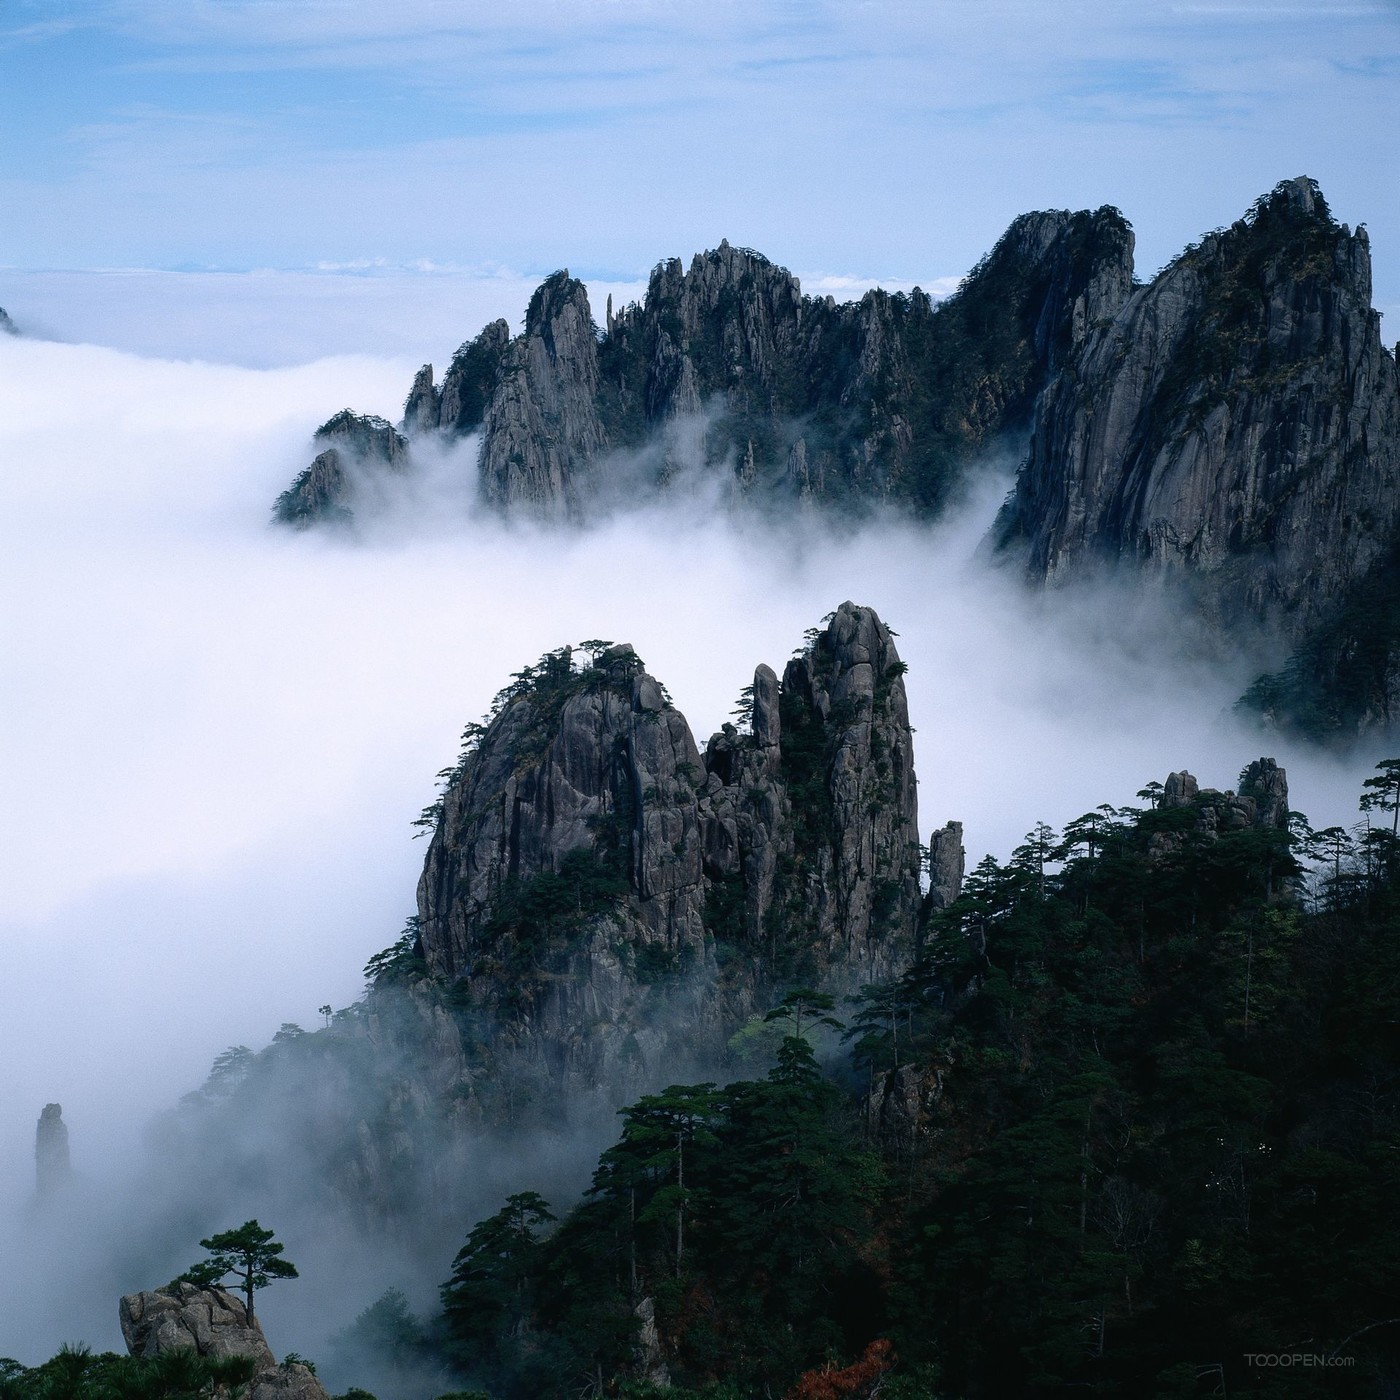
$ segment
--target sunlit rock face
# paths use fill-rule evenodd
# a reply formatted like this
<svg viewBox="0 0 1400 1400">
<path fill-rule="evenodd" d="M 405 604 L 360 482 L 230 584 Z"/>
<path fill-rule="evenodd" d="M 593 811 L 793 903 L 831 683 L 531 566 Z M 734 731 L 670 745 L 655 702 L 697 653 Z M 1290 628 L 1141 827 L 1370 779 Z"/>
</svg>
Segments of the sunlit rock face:
<svg viewBox="0 0 1400 1400">
<path fill-rule="evenodd" d="M 1378 315 L 1372 310 L 1369 245 L 1365 232 L 1334 223 L 1314 182 L 1302 178 L 1281 184 L 1242 221 L 1203 238 L 1090 331 L 1041 399 L 1027 461 L 999 525 L 1001 544 L 1024 550 L 1031 576 L 1051 582 L 1081 576 L 1106 563 L 1131 565 L 1184 584 L 1208 617 L 1225 627 L 1253 623 L 1296 636 L 1321 617 L 1385 553 L 1400 510 L 1400 390 L 1394 358 L 1380 345 Z"/>
</svg>

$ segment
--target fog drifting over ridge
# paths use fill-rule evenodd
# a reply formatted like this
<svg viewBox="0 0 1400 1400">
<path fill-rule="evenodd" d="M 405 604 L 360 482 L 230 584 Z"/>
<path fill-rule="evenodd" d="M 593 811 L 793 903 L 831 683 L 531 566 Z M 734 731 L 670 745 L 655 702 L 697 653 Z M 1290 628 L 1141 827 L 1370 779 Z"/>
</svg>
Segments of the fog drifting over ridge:
<svg viewBox="0 0 1400 1400">
<path fill-rule="evenodd" d="M 922 836 L 951 817 L 966 823 L 969 867 L 987 850 L 1003 858 L 1037 818 L 1058 826 L 1100 802 L 1129 803 L 1141 783 L 1186 765 L 1206 784 L 1227 788 L 1246 761 L 1270 751 L 1288 768 L 1294 802 L 1317 822 L 1350 822 L 1372 754 L 1340 763 L 1244 732 L 1222 715 L 1251 672 L 1175 658 L 1171 617 L 1115 591 L 1034 599 L 972 558 L 1007 481 L 991 468 L 962 516 L 935 530 L 890 517 L 842 530 L 818 519 L 735 522 L 701 495 L 611 518 L 578 535 L 507 526 L 470 514 L 471 443 L 424 456 L 423 474 L 356 538 L 269 529 L 269 503 L 306 462 L 313 427 L 343 405 L 396 418 L 416 360 L 356 356 L 267 371 L 146 359 L 102 348 L 0 337 L 0 769 L 5 774 L 0 844 L 0 1235 L 31 1192 L 34 1123 L 45 1101 L 63 1103 L 77 1169 L 96 1184 L 132 1162 L 144 1121 L 200 1082 L 213 1055 L 231 1043 L 263 1045 L 283 1020 L 316 1025 L 318 1005 L 353 1000 L 365 958 L 393 940 L 410 911 L 422 849 L 408 825 L 433 795 L 433 776 L 511 673 L 552 647 L 589 636 L 631 641 L 705 743 L 761 661 L 779 668 L 809 627 L 845 598 L 874 606 L 899 635 L 916 738 Z M 115 1308 L 13 1333 L 19 1270 L 0 1268 L 0 1353 L 35 1362 L 65 1339 L 115 1346 Z"/>
</svg>

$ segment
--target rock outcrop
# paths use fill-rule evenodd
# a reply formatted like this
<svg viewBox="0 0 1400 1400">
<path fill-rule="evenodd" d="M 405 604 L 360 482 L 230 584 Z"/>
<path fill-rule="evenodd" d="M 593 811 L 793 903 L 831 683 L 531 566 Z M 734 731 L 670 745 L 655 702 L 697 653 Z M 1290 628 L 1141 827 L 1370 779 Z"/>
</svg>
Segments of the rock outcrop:
<svg viewBox="0 0 1400 1400">
<path fill-rule="evenodd" d="M 782 681 L 766 666 L 755 672 L 749 733 L 729 725 L 700 754 L 686 722 L 628 646 L 600 646 L 580 669 L 567 648 L 523 673 L 450 779 L 442 799 L 418 892 L 418 948 L 428 969 L 507 1028 L 507 1038 L 576 1080 L 597 1083 L 616 1075 L 626 1056 L 643 1076 L 675 1054 L 718 1060 L 726 1039 L 764 994 L 795 979 L 847 990 L 892 973 L 912 954 L 920 903 L 916 784 L 901 664 L 888 630 L 873 611 L 846 603 L 787 666 Z"/>
<path fill-rule="evenodd" d="M 925 910 L 930 913 L 950 906 L 959 896 L 965 871 L 965 850 L 963 844 L 963 827 L 961 822 L 951 821 L 942 828 L 932 833 L 928 847 L 929 889 L 925 902 Z"/>
<path fill-rule="evenodd" d="M 71 1181 L 71 1168 L 68 1130 L 62 1119 L 62 1110 L 59 1104 L 51 1103 L 44 1106 L 37 1124 L 35 1145 L 36 1189 L 39 1201 L 45 1201 L 61 1193 Z"/>
<path fill-rule="evenodd" d="M 199 1357 L 220 1358 L 245 1357 L 252 1363 L 254 1371 L 245 1400 L 328 1400 L 327 1393 L 310 1368 L 298 1362 L 278 1364 L 256 1319 L 249 1320 L 243 1302 L 227 1290 L 177 1282 L 163 1288 L 121 1297 L 118 1316 L 128 1353 L 148 1360 L 177 1349 L 193 1350 Z"/>
<path fill-rule="evenodd" d="M 479 430 L 485 417 L 502 363 L 512 344 L 508 324 L 502 319 L 486 326 L 479 335 L 459 348 L 449 366 L 440 389 L 434 386 L 432 365 L 425 365 L 416 377 L 405 406 L 402 430 L 411 436 L 434 430 L 456 437 L 463 437 Z"/>
<path fill-rule="evenodd" d="M 407 441 L 385 420 L 371 416 L 357 415 L 348 409 L 336 414 L 316 431 L 314 442 L 324 446 L 310 465 L 275 502 L 274 519 L 302 530 L 318 523 L 345 525 L 352 522 L 354 504 L 361 487 L 361 478 L 406 471 L 408 464 Z"/>
<path fill-rule="evenodd" d="M 202 1288 L 190 1283 L 175 1283 L 165 1288 L 124 1296 L 119 1303 L 119 1320 L 128 1351 L 133 1356 L 148 1359 L 178 1348 L 193 1349 L 198 1355 L 213 1357 L 246 1356 L 253 1360 L 260 1371 L 277 1365 L 259 1324 L 248 1320 L 244 1303 L 230 1292 L 221 1288 Z"/>
<path fill-rule="evenodd" d="M 2 307 L 0 309 L 0 334 L 19 335 L 19 330 L 11 318 Z"/>
<path fill-rule="evenodd" d="M 1314 182 L 1301 178 L 1280 185 L 1237 224 L 1207 236 L 1125 300 L 1108 321 L 1091 328 L 1040 401 L 1028 457 L 998 527 L 1001 544 L 1024 549 L 1032 577 L 1055 582 L 1124 562 L 1186 586 L 1203 613 L 1223 629 L 1258 626 L 1296 638 L 1320 618 L 1383 556 L 1400 515 L 1400 390 L 1394 358 L 1381 345 L 1371 294 L 1368 237 L 1334 222 Z"/>
<path fill-rule="evenodd" d="M 785 669 L 781 685 L 766 666 L 755 672 L 751 734 L 725 731 L 711 739 L 706 750 L 707 810 L 702 814 L 711 903 L 722 908 L 742 892 L 741 941 L 793 975 L 825 978 L 843 990 L 888 976 L 912 951 L 920 898 L 917 799 L 912 744 L 900 661 L 891 634 L 872 610 L 844 602 Z"/>
<path fill-rule="evenodd" d="M 1196 778 L 1185 770 L 1169 774 L 1157 799 L 1158 809 L 1195 811 L 1195 831 L 1210 838 L 1223 831 L 1238 831 L 1252 828 L 1263 831 L 1286 831 L 1289 823 L 1288 788 L 1285 771 L 1271 758 L 1262 758 L 1249 763 L 1240 775 L 1238 792 L 1201 788 Z M 1175 832 L 1154 833 L 1150 849 L 1155 856 L 1176 848 L 1180 840 Z"/>
</svg>

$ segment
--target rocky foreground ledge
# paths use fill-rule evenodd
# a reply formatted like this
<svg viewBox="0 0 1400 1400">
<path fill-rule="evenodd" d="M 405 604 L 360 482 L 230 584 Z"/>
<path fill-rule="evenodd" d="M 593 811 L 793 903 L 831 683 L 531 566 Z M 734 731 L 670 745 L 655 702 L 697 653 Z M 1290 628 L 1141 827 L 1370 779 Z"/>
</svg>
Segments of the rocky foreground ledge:
<svg viewBox="0 0 1400 1400">
<path fill-rule="evenodd" d="M 278 1363 L 256 1319 L 249 1319 L 244 1305 L 236 1296 L 220 1288 L 201 1288 L 189 1283 L 174 1283 L 164 1288 L 123 1296 L 119 1306 L 120 1323 L 129 1354 L 147 1360 L 177 1349 L 190 1349 L 202 1358 L 250 1357 L 256 1368 L 246 1400 L 329 1400 L 328 1394 L 309 1367 L 299 1362 Z"/>
</svg>

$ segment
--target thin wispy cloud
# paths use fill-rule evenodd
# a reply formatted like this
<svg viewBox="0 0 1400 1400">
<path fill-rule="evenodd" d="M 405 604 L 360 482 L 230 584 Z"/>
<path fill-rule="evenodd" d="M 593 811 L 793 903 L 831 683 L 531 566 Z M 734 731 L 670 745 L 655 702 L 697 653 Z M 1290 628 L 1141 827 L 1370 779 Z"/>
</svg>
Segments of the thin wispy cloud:
<svg viewBox="0 0 1400 1400">
<path fill-rule="evenodd" d="M 1067 6 L 875 3 L 677 5 L 630 0 L 489 4 L 189 3 L 117 0 L 73 6 L 58 26 L 31 0 L 0 18 L 12 67 L 0 89 L 0 198 L 28 216 L 0 231 L 0 264 L 298 266 L 367 261 L 504 262 L 540 273 L 561 265 L 645 271 L 657 257 L 712 245 L 725 235 L 795 266 L 856 268 L 911 280 L 930 267 L 952 276 L 974 263 L 1013 215 L 1031 207 L 1120 205 L 1137 226 L 1144 265 L 1154 268 L 1201 231 L 1237 216 L 1265 188 L 1302 170 L 1318 178 L 1342 217 L 1371 226 L 1381 302 L 1400 299 L 1400 192 L 1374 175 L 1400 157 L 1389 109 L 1400 42 L 1394 7 L 1131 5 L 1105 0 Z"/>
</svg>

